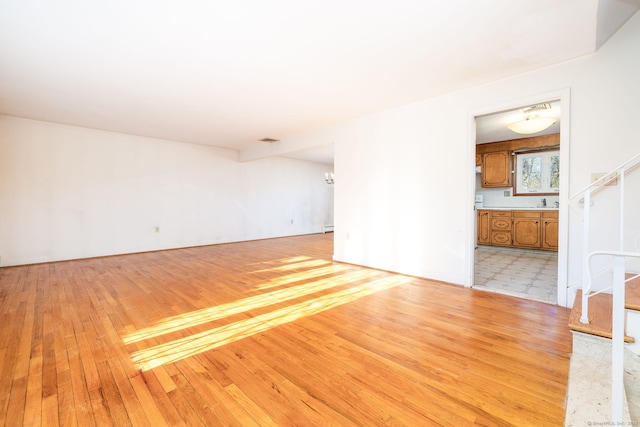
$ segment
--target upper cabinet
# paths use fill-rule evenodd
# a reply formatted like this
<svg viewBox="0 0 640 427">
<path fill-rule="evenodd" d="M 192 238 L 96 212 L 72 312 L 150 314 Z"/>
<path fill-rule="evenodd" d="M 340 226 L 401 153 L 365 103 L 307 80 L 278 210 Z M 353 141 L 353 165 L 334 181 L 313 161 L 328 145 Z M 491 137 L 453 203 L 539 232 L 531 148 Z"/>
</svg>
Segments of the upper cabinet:
<svg viewBox="0 0 640 427">
<path fill-rule="evenodd" d="M 476 164 L 481 161 L 481 185 L 486 188 L 503 187 L 511 187 L 514 183 L 512 162 L 514 158 L 512 154 L 516 152 L 520 153 L 526 149 L 530 149 L 552 153 L 545 149 L 557 148 L 559 144 L 559 133 L 541 136 L 483 144 L 477 144 L 476 149 Z M 540 190 L 530 189 L 526 191 L 513 191 L 518 195 L 528 194 L 548 194 L 557 193 L 553 178 L 559 176 L 559 172 L 555 166 L 560 164 L 557 155 L 549 156 L 548 167 L 544 170 L 545 174 L 543 179 L 549 178 L 545 183 L 545 188 Z M 527 157 L 520 158 L 523 163 L 518 170 L 527 170 L 522 166 L 533 165 L 539 159 L 532 154 Z M 530 178 L 536 178 L 530 173 Z M 553 189 L 547 191 L 547 187 Z M 547 158 L 540 160 L 541 162 Z"/>
<path fill-rule="evenodd" d="M 482 159 L 481 178 L 483 187 L 509 187 L 511 184 L 511 156 L 509 151 L 499 151 L 482 154 Z"/>
</svg>

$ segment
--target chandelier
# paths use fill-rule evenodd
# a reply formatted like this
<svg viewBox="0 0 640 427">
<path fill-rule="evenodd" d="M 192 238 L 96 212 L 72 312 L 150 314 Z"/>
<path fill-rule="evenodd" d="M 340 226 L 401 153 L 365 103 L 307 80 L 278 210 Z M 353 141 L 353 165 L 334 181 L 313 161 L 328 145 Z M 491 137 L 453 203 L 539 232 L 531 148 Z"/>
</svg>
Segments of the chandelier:
<svg viewBox="0 0 640 427">
<path fill-rule="evenodd" d="M 328 185 L 333 186 L 334 184 L 334 173 L 332 172 L 329 172 L 325 173 L 325 181 Z"/>
</svg>

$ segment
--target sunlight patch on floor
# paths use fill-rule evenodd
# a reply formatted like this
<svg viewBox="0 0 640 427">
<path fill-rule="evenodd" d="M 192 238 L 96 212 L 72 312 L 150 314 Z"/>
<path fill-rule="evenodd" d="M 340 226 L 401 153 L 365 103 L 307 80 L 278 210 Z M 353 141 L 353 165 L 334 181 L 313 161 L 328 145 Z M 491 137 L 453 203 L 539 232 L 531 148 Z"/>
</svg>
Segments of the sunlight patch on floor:
<svg viewBox="0 0 640 427">
<path fill-rule="evenodd" d="M 297 257 L 295 258 L 288 259 L 286 264 L 276 267 L 270 267 L 266 269 L 253 271 L 255 272 L 278 271 L 287 271 L 302 268 L 307 268 L 320 266 L 325 265 L 330 265 L 333 263 L 330 261 L 319 259 L 313 259 L 313 258 L 305 260 L 301 259 L 307 257 Z"/>
<path fill-rule="evenodd" d="M 412 278 L 399 276 L 380 279 L 312 299 L 250 318 L 206 331 L 133 353 L 132 360 L 137 369 L 146 371 L 165 364 L 175 362 L 250 336 L 264 332 L 277 326 L 292 322 L 298 319 L 316 314 L 356 300 L 360 298 L 410 282 Z M 347 283 L 346 274 L 345 277 L 330 286 L 331 282 L 323 284 L 328 287 Z M 217 306 L 210 310 L 218 310 Z M 243 307 L 237 307 L 244 311 Z"/>
<path fill-rule="evenodd" d="M 366 278 L 367 274 L 360 271 L 356 271 L 315 281 L 302 285 L 295 286 L 250 297 L 192 312 L 170 317 L 155 325 L 125 336 L 122 342 L 129 344 L 206 323 L 228 317 L 232 315 L 298 298 L 309 294 L 354 282 Z M 304 273 L 298 277 L 302 280 L 318 277 L 319 271 L 314 276 Z M 342 266 L 337 270 L 333 268 L 333 272 L 350 268 L 346 266 Z M 284 282 L 290 283 L 290 280 Z"/>
<path fill-rule="evenodd" d="M 280 276 L 263 284 L 256 286 L 255 289 L 259 290 L 263 290 L 290 284 L 291 283 L 320 277 L 325 275 L 329 275 L 341 272 L 352 268 L 348 265 L 334 264 L 324 267 L 315 269 L 301 273 L 294 273 Z"/>
</svg>

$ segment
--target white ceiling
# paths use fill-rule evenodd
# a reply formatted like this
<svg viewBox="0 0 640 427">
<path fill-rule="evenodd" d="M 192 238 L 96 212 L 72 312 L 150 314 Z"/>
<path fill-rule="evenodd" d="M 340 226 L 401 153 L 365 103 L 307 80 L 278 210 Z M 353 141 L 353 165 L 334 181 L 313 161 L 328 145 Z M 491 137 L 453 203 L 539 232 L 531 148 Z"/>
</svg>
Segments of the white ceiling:
<svg viewBox="0 0 640 427">
<path fill-rule="evenodd" d="M 556 119 L 555 123 L 546 129 L 534 134 L 519 134 L 508 129 L 507 125 L 522 120 L 529 115 L 523 112 L 523 108 L 530 107 L 525 105 L 517 109 L 476 117 L 476 144 L 495 142 L 558 133 L 560 132 L 561 116 L 561 105 L 559 101 L 546 103 L 551 107 L 547 110 L 542 110 L 536 114 L 542 117 L 548 117 Z"/>
<path fill-rule="evenodd" d="M 82 0 L 1 0 L 0 5 L 0 114 L 234 149 L 246 153 L 264 148 L 259 139 L 269 137 L 283 140 L 370 113 L 514 75 L 592 53 L 638 9 L 640 0 L 458 0 L 454 1 L 400 0 L 343 0 L 339 1 L 255 0 L 216 1 L 120 0 L 97 2 Z M 331 145 L 315 153 L 295 153 L 290 155 L 312 160 L 333 154 Z"/>
</svg>

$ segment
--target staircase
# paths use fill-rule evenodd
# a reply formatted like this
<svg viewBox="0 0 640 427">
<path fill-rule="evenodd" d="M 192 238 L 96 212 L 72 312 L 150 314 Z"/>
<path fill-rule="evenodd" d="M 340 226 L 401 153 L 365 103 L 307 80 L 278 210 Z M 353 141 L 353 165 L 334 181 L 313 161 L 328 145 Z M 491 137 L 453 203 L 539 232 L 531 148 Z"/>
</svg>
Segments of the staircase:
<svg viewBox="0 0 640 427">
<path fill-rule="evenodd" d="M 616 311 L 614 297 L 615 293 L 592 293 L 588 307 L 588 323 L 583 323 L 582 291 L 578 290 L 569 321 L 569 326 L 573 334 L 573 353 L 571 357 L 565 426 L 574 426 L 585 425 L 589 422 L 613 422 L 628 425 L 640 422 L 640 353 L 637 349 L 640 344 L 634 337 L 640 338 L 640 275 L 628 274 L 621 281 L 624 288 L 624 295 L 621 324 L 618 348 L 616 348 L 614 320 Z M 640 257 L 640 253 L 632 255 Z"/>
<path fill-rule="evenodd" d="M 606 174 L 570 199 L 570 205 L 583 221 L 583 268 L 580 286 L 577 290 L 569 322 L 573 337 L 573 351 L 571 356 L 565 422 L 565 426 L 580 426 L 601 423 L 609 425 L 625 425 L 640 424 L 640 275 L 628 271 L 640 271 L 640 236 L 630 243 L 629 236 L 637 233 L 640 222 L 640 173 L 629 179 L 630 171 L 640 169 L 640 154 Z"/>
</svg>

